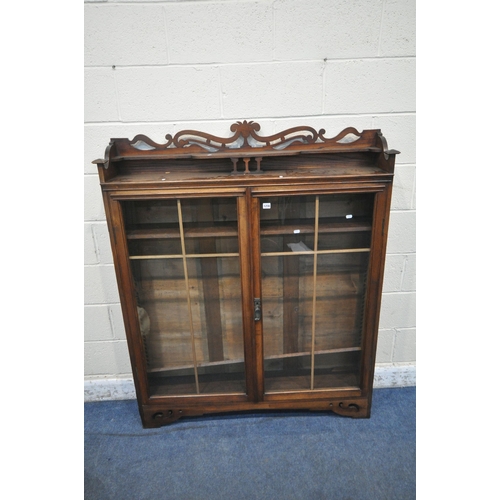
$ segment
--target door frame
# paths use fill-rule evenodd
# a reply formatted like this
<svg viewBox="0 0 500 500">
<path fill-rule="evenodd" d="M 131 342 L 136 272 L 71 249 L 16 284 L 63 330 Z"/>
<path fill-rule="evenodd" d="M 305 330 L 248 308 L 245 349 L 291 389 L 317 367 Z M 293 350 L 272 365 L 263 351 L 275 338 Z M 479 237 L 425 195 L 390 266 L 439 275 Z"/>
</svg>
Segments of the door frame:
<svg viewBox="0 0 500 500">
<path fill-rule="evenodd" d="M 255 378 L 252 374 L 252 367 L 256 358 L 252 335 L 253 329 L 250 305 L 253 301 L 252 296 L 250 234 L 250 227 L 248 213 L 248 189 L 235 187 L 220 189 L 166 190 L 122 191 L 105 191 L 104 202 L 113 252 L 115 270 L 123 317 L 136 394 L 141 413 L 143 406 L 163 404 L 178 405 L 180 400 L 193 402 L 204 406 L 222 404 L 238 404 L 257 401 Z M 137 302 L 135 298 L 133 273 L 130 262 L 123 212 L 122 201 L 167 199 L 212 198 L 221 196 L 236 199 L 238 214 L 238 233 L 240 260 L 242 313 L 246 394 L 196 394 L 157 396 L 151 396 L 149 390 L 147 366 L 137 309 Z M 245 279 L 248 279 L 249 286 L 245 286 Z"/>
<path fill-rule="evenodd" d="M 363 194 L 374 193 L 369 262 L 367 272 L 367 286 L 365 294 L 364 313 L 362 328 L 360 374 L 360 389 L 344 388 L 319 389 L 308 391 L 266 393 L 264 377 L 264 326 L 262 321 L 254 322 L 256 368 L 256 382 L 258 394 L 258 401 L 263 402 L 317 399 L 329 400 L 333 397 L 356 397 L 365 396 L 371 392 L 373 381 L 373 368 L 376 352 L 378 320 L 385 259 L 384 260 L 387 237 L 390 193 L 393 186 L 387 182 L 367 182 L 352 184 L 327 184 L 320 186 L 302 185 L 284 186 L 266 186 L 249 188 L 249 199 L 251 220 L 253 296 L 262 299 L 262 281 L 260 238 L 260 199 L 266 197 L 296 196 L 356 193 Z"/>
</svg>

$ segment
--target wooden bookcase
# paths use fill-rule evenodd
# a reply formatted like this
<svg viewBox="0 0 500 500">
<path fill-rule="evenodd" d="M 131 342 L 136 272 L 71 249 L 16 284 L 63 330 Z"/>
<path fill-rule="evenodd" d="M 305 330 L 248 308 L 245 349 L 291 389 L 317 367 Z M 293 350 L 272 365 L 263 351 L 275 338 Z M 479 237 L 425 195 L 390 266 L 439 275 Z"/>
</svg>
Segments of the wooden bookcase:
<svg viewBox="0 0 500 500">
<path fill-rule="evenodd" d="M 225 138 L 187 129 L 159 144 L 142 135 L 129 139 L 111 139 L 103 159 L 94 160 L 99 172 L 138 403 L 144 427 L 158 427 L 185 416 L 234 411 L 294 409 L 325 410 L 353 417 L 369 417 L 370 413 L 381 294 L 395 157 L 398 151 L 390 150 L 380 130 L 346 129 L 332 139 L 310 127 L 295 127 L 271 136 L 261 136 L 259 123 L 243 121 L 231 125 L 232 136 Z"/>
</svg>

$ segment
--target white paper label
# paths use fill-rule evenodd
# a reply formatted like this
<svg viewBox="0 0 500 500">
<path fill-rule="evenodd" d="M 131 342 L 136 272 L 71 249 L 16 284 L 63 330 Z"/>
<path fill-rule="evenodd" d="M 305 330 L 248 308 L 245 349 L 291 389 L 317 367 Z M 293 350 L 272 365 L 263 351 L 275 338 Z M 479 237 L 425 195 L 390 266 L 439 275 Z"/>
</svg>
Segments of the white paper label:
<svg viewBox="0 0 500 500">
<path fill-rule="evenodd" d="M 263 203 L 262 208 L 265 209 L 271 209 L 271 203 Z"/>
<path fill-rule="evenodd" d="M 299 234 L 300 233 L 300 229 L 297 229 L 293 231 L 295 235 L 296 234 Z"/>
<path fill-rule="evenodd" d="M 351 219 L 353 217 L 352 214 L 347 214 L 346 217 L 346 219 Z"/>
</svg>

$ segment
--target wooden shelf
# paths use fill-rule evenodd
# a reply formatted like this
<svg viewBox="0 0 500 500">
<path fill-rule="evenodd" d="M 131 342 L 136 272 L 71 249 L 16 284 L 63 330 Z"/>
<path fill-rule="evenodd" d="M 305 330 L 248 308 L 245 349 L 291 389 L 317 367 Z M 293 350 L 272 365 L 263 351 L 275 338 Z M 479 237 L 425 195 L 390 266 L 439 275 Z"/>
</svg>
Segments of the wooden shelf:
<svg viewBox="0 0 500 500">
<path fill-rule="evenodd" d="M 193 364 L 186 365 L 182 365 L 173 367 L 163 367 L 148 369 L 148 373 L 152 374 L 169 373 L 175 371 L 187 370 L 193 368 Z M 198 368 L 205 367 L 210 367 L 235 364 L 240 364 L 244 363 L 244 359 L 236 359 L 232 360 L 226 360 L 210 362 L 205 361 L 196 363 Z M 297 358 L 305 356 L 310 356 L 312 352 L 298 352 L 296 353 L 292 353 L 273 355 L 264 357 L 265 360 L 277 360 L 293 358 Z M 347 347 L 345 348 L 340 348 L 325 350 L 319 350 L 314 352 L 315 355 L 333 354 L 345 352 L 352 352 L 361 351 L 361 347 Z"/>
<path fill-rule="evenodd" d="M 246 393 L 246 386 L 244 377 L 236 378 L 233 380 L 220 380 L 220 377 L 214 376 L 201 376 L 199 383 L 199 393 L 196 393 L 194 381 L 189 377 L 170 377 L 151 379 L 149 380 L 151 397 L 178 396 L 183 396 L 188 395 L 195 396 L 218 395 L 238 395 Z"/>
<path fill-rule="evenodd" d="M 341 218 L 320 219 L 319 234 L 337 233 L 358 232 L 371 231 L 371 224 L 370 220 L 365 218 L 354 221 L 347 221 Z M 265 221 L 261 223 L 260 232 L 261 236 L 304 234 L 314 234 L 314 220 L 312 219 L 308 222 L 289 222 L 286 224 L 278 224 L 274 221 Z M 236 223 L 233 225 L 226 224 L 218 226 L 217 224 L 193 226 L 189 224 L 184 224 L 184 238 L 234 237 L 238 237 L 238 228 Z M 159 227 L 140 227 L 127 230 L 127 239 L 131 240 L 150 239 L 171 239 L 180 238 L 180 230 L 172 224 Z"/>
<path fill-rule="evenodd" d="M 371 251 L 371 249 L 366 247 L 360 247 L 358 248 L 335 249 L 312 251 L 314 250 L 306 251 L 293 251 L 271 252 L 265 252 L 261 253 L 261 257 L 280 257 L 284 256 L 319 255 L 339 254 L 356 253 L 366 253 Z"/>
<path fill-rule="evenodd" d="M 345 352 L 353 352 L 362 350 L 360 347 L 347 347 L 345 348 L 340 348 L 325 350 L 314 350 L 314 355 L 333 354 Z M 264 360 L 276 360 L 285 359 L 304 356 L 310 356 L 312 352 L 296 352 L 298 353 L 277 354 L 279 355 L 264 356 Z"/>
<path fill-rule="evenodd" d="M 237 222 L 232 225 L 225 224 L 221 225 L 214 224 L 208 225 L 198 225 L 194 227 L 189 224 L 184 224 L 184 238 L 191 238 L 226 237 L 237 237 L 238 233 Z M 131 240 L 150 239 L 180 239 L 180 231 L 177 225 L 172 224 L 159 227 L 144 227 L 127 230 L 127 239 Z"/>
<path fill-rule="evenodd" d="M 307 221 L 302 220 L 296 222 L 290 221 L 285 224 L 278 224 L 274 221 L 261 221 L 260 232 L 261 236 L 300 234 L 314 234 L 315 230 L 314 218 Z M 319 220 L 319 225 L 318 230 L 320 234 L 329 233 L 359 232 L 364 231 L 371 231 L 371 221 L 367 218 L 361 218 L 357 220 L 348 220 L 340 218 L 323 218 Z"/>
<path fill-rule="evenodd" d="M 287 373 L 283 374 L 277 372 L 273 375 L 267 374 L 265 389 L 265 394 L 281 394 L 302 392 L 307 393 L 311 391 L 325 391 L 334 389 L 353 390 L 359 389 L 359 374 L 357 370 L 347 370 L 343 372 L 324 374 L 315 374 L 315 386 L 312 390 L 310 387 L 310 378 L 309 374 L 300 375 L 294 376 Z"/>
<path fill-rule="evenodd" d="M 203 367 L 218 366 L 236 364 L 240 364 L 244 363 L 244 359 L 236 359 L 232 360 L 226 360 L 210 362 L 201 361 L 197 363 L 197 367 Z M 153 373 L 157 373 L 177 371 L 189 369 L 193 369 L 193 364 L 189 364 L 187 365 L 183 365 L 172 367 L 163 367 L 148 369 L 148 373 L 152 374 Z"/>
</svg>

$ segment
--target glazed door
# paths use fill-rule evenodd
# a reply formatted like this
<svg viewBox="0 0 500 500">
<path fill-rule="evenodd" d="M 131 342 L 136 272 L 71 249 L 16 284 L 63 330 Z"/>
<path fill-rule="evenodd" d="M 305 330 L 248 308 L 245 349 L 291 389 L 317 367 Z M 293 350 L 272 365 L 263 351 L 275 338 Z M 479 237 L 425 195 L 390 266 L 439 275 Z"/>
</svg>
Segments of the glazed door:
<svg viewBox="0 0 500 500">
<path fill-rule="evenodd" d="M 369 267 L 374 193 L 355 193 L 258 197 L 253 199 L 254 224 L 258 223 L 260 230 L 260 260 L 256 262 L 256 267 L 260 266 L 260 281 L 257 285 L 257 294 L 261 301 L 261 320 L 256 323 L 263 354 L 263 390 L 266 395 L 287 392 L 305 392 L 334 389 L 359 389 L 361 381 L 363 321 L 365 306 L 366 280 Z"/>
<path fill-rule="evenodd" d="M 247 391 L 245 355 L 241 249 L 242 244 L 249 245 L 239 226 L 238 217 L 245 219 L 246 201 L 244 197 L 222 197 L 218 198 L 191 198 L 121 201 L 131 270 L 135 289 L 143 352 L 146 366 L 149 397 L 185 395 L 245 395 Z"/>
</svg>

